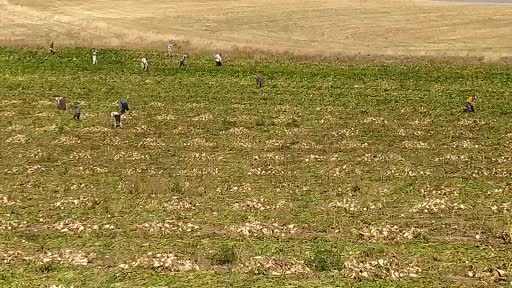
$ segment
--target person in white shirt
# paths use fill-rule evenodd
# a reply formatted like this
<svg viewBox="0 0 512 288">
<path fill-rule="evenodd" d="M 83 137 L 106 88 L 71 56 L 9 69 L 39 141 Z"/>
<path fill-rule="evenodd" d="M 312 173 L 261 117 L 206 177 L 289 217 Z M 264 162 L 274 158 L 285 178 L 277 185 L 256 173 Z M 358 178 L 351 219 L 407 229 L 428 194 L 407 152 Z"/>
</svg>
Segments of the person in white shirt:
<svg viewBox="0 0 512 288">
<path fill-rule="evenodd" d="M 143 71 L 147 72 L 149 67 L 149 65 L 147 60 L 145 57 L 141 59 L 141 63 L 140 63 L 142 71 Z"/>
<path fill-rule="evenodd" d="M 169 43 L 167 47 L 167 51 L 168 57 L 173 57 L 173 44 L 171 43 Z"/>
<path fill-rule="evenodd" d="M 122 128 L 121 118 L 121 114 L 118 112 L 113 112 L 112 111 L 111 116 L 113 120 L 113 127 L 116 128 Z"/>
<path fill-rule="evenodd" d="M 215 58 L 216 66 L 222 66 L 222 53 L 219 53 L 215 55 Z"/>
<path fill-rule="evenodd" d="M 99 51 L 95 50 L 94 51 L 92 55 L 92 59 L 93 65 L 96 65 L 98 63 L 97 60 L 97 52 Z"/>
</svg>

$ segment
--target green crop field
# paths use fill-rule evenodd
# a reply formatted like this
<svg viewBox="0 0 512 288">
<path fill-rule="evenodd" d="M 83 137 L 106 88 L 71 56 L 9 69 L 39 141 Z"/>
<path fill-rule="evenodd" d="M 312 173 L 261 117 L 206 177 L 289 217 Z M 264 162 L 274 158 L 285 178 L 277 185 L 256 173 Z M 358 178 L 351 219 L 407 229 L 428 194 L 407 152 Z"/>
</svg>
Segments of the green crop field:
<svg viewBox="0 0 512 288">
<path fill-rule="evenodd" d="M 187 69 L 178 69 L 176 58 L 166 58 L 164 53 L 121 50 L 100 50 L 98 66 L 91 65 L 90 49 L 63 49 L 53 56 L 42 50 L 1 48 L 0 53 L 0 287 L 426 287 L 439 287 L 467 285 L 497 286 L 512 281 L 512 229 L 512 160 L 511 89 L 512 69 L 506 64 L 435 64 L 429 63 L 391 64 L 323 64 L 302 62 L 226 59 L 224 68 L 215 67 L 211 58 L 191 58 Z M 131 106 L 121 129 L 113 129 L 110 113 L 118 109 L 114 102 L 126 98 Z M 478 95 L 475 114 L 461 113 L 467 96 Z M 82 103 L 82 121 L 72 121 L 72 102 Z M 57 110 L 54 97 L 66 96 L 69 106 L 66 112 Z M 149 73 L 141 73 L 138 61 L 146 54 L 151 65 Z M 265 88 L 257 89 L 253 77 L 257 73 L 267 78 Z"/>
</svg>

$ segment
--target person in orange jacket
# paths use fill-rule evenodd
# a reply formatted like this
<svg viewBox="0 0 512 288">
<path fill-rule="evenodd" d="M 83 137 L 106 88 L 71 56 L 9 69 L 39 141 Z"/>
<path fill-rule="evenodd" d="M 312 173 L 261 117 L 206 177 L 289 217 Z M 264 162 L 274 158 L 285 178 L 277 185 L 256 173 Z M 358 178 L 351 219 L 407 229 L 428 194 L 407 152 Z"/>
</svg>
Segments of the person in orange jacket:
<svg viewBox="0 0 512 288">
<path fill-rule="evenodd" d="M 476 112 L 475 111 L 474 105 L 477 99 L 477 97 L 473 95 L 473 96 L 468 97 L 466 103 L 466 108 L 465 106 L 464 112 L 472 113 Z"/>
</svg>

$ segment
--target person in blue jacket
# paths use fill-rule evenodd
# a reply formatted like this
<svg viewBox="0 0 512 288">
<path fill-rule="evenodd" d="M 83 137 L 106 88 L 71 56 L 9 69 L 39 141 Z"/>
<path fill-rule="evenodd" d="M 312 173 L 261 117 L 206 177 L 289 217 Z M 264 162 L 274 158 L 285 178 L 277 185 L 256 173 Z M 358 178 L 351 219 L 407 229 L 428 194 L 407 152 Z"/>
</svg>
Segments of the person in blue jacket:
<svg viewBox="0 0 512 288">
<path fill-rule="evenodd" d="M 121 110 L 121 114 L 123 114 L 130 110 L 128 104 L 129 103 L 125 100 L 122 100 L 122 99 L 118 101 L 118 105 L 120 106 Z"/>
</svg>

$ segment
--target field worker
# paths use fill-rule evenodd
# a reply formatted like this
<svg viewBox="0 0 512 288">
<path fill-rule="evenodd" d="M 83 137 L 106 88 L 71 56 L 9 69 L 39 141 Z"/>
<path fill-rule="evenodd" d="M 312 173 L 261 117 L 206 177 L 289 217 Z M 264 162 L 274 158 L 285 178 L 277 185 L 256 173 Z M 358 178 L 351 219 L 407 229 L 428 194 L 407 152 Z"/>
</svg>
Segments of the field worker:
<svg viewBox="0 0 512 288">
<path fill-rule="evenodd" d="M 111 113 L 111 117 L 113 120 L 113 127 L 116 128 L 122 128 L 121 119 L 121 114 L 117 112 L 113 112 Z"/>
<path fill-rule="evenodd" d="M 215 58 L 216 66 L 222 66 L 222 53 L 219 53 L 215 55 Z"/>
<path fill-rule="evenodd" d="M 54 43 L 55 42 L 51 42 L 50 46 L 49 47 L 49 51 L 51 54 L 55 54 Z"/>
<path fill-rule="evenodd" d="M 265 82 L 265 78 L 261 76 L 254 76 L 254 77 L 256 81 L 257 88 L 262 88 L 264 86 Z"/>
<path fill-rule="evenodd" d="M 472 113 L 476 112 L 475 111 L 474 105 L 477 99 L 478 98 L 474 95 L 468 98 L 467 97 L 466 105 L 466 109 L 465 107 L 464 112 Z"/>
<path fill-rule="evenodd" d="M 170 42 L 167 46 L 167 51 L 168 57 L 173 57 L 173 44 L 171 43 Z"/>
<path fill-rule="evenodd" d="M 143 71 L 147 72 L 149 67 L 148 61 L 147 60 L 145 56 L 144 58 L 142 58 L 140 63 L 142 71 Z"/>
<path fill-rule="evenodd" d="M 80 119 L 81 108 L 80 103 L 76 102 L 74 104 L 74 112 L 73 119 L 79 121 Z"/>
<path fill-rule="evenodd" d="M 186 62 L 187 56 L 185 53 L 180 60 L 179 63 L 179 68 L 184 67 L 186 66 Z"/>
<path fill-rule="evenodd" d="M 66 99 L 63 97 L 56 97 L 55 99 L 57 103 L 57 108 L 62 111 L 66 111 Z"/>
<path fill-rule="evenodd" d="M 97 60 L 97 55 L 98 51 L 95 49 L 92 55 L 92 59 L 93 65 L 96 65 L 98 63 Z"/>
<path fill-rule="evenodd" d="M 121 99 L 121 100 L 118 101 L 118 104 L 121 110 L 121 112 L 119 113 L 123 114 L 130 110 L 128 104 L 126 100 Z"/>
</svg>

